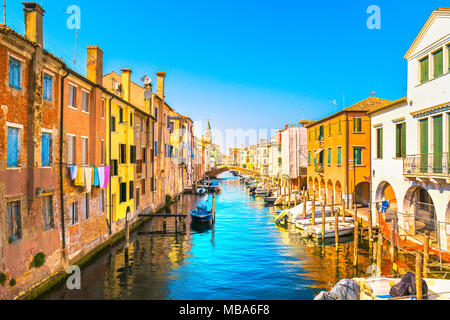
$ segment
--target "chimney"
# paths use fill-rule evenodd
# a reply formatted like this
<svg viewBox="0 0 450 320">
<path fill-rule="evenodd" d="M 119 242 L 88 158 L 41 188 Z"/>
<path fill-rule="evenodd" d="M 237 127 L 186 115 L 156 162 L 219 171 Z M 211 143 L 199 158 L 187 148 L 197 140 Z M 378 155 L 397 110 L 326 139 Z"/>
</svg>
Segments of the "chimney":
<svg viewBox="0 0 450 320">
<path fill-rule="evenodd" d="M 163 101 L 164 99 L 164 86 L 165 72 L 157 72 L 157 94 Z"/>
<path fill-rule="evenodd" d="M 122 95 L 123 99 L 129 102 L 130 96 L 130 91 L 131 73 L 132 73 L 131 69 L 130 69 L 124 68 L 126 69 L 121 69 L 122 73 L 121 78 L 122 91 Z"/>
<path fill-rule="evenodd" d="M 99 85 L 102 85 L 103 71 L 103 51 L 97 46 L 87 46 L 87 78 L 91 81 Z"/>
<path fill-rule="evenodd" d="M 43 9 L 40 5 L 34 2 L 23 2 L 24 7 L 23 10 L 24 10 L 25 22 L 25 36 L 29 39 L 35 42 L 42 48 L 43 46 L 43 16 L 45 11 Z"/>
</svg>

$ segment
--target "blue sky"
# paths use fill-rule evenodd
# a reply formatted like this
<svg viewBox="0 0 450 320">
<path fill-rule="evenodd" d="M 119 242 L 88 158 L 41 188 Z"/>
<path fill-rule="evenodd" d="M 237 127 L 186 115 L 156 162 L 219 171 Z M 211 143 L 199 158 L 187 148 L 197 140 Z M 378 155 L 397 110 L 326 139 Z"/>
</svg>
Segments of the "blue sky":
<svg viewBox="0 0 450 320">
<path fill-rule="evenodd" d="M 297 123 L 301 119 L 319 119 L 335 112 L 335 107 L 330 101 L 337 99 L 337 110 L 342 109 L 344 93 L 346 107 L 369 96 L 374 90 L 378 97 L 395 100 L 406 95 L 406 63 L 403 56 L 434 9 L 448 5 L 448 1 L 434 0 L 419 1 L 393 0 L 288 1 L 238 0 L 179 1 L 171 0 L 158 1 L 74 0 L 43 0 L 42 4 L 46 12 L 44 19 L 44 47 L 73 66 L 75 31 L 65 27 L 68 15 L 65 11 L 70 4 L 81 8 L 81 28 L 78 33 L 76 71 L 85 74 L 86 46 L 96 44 L 104 50 L 104 73 L 129 67 L 133 70 L 132 79 L 139 83 L 140 76 L 147 74 L 152 78 L 156 89 L 156 71 L 166 71 L 166 100 L 173 108 L 197 121 L 203 121 L 203 130 L 209 118 L 213 127 L 217 129 L 269 129 L 281 128 L 288 123 Z M 19 32 L 24 33 L 22 1 L 7 0 L 7 24 Z M 381 30 L 369 30 L 365 24 L 369 16 L 366 11 L 370 5 L 378 5 L 381 10 Z"/>
</svg>

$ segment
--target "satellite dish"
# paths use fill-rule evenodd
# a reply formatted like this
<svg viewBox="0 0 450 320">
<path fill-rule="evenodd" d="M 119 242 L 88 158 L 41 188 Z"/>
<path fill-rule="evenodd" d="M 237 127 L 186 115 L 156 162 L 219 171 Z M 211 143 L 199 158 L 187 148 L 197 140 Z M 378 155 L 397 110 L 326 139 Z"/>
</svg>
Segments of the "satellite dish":
<svg viewBox="0 0 450 320">
<path fill-rule="evenodd" d="M 150 99 L 152 96 L 152 90 L 148 89 L 147 88 L 144 92 L 144 98 L 146 99 Z"/>
<path fill-rule="evenodd" d="M 151 79 L 146 75 L 144 75 L 141 79 L 142 82 L 146 85 L 150 84 L 151 83 Z"/>
</svg>

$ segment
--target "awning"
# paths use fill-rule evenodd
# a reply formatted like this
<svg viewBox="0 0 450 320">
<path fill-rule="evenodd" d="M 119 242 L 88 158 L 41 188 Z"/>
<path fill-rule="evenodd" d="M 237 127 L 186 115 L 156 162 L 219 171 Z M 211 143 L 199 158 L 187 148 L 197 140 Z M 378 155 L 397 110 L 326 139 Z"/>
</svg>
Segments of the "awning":
<svg viewBox="0 0 450 320">
<path fill-rule="evenodd" d="M 320 148 L 320 149 L 315 150 L 313 155 L 314 155 L 315 158 L 317 155 L 318 154 L 324 150 L 324 148 Z"/>
</svg>

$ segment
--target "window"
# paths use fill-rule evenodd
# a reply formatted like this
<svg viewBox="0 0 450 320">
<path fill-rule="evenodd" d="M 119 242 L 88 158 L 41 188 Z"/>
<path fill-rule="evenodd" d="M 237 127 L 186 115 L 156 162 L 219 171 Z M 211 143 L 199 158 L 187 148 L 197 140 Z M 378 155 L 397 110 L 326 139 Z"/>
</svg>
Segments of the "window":
<svg viewBox="0 0 450 320">
<path fill-rule="evenodd" d="M 73 225 L 77 224 L 78 222 L 78 210 L 77 202 L 72 202 L 69 206 L 69 210 L 70 224 Z"/>
<path fill-rule="evenodd" d="M 117 159 L 112 159 L 111 162 L 112 169 L 111 167 L 112 176 L 118 176 L 118 161 Z"/>
<path fill-rule="evenodd" d="M 433 67 L 434 78 L 441 76 L 443 73 L 443 50 L 441 49 L 434 53 L 433 54 L 433 59 L 434 69 Z"/>
<path fill-rule="evenodd" d="M 155 113 L 154 118 L 155 116 L 155 121 L 158 121 L 158 108 L 155 107 Z"/>
<path fill-rule="evenodd" d="M 124 121 L 123 116 L 123 110 L 124 109 L 120 108 L 119 113 L 119 122 L 121 125 Z"/>
<path fill-rule="evenodd" d="M 337 165 L 341 165 L 342 161 L 342 152 L 341 147 L 338 147 L 337 150 Z"/>
<path fill-rule="evenodd" d="M 314 139 L 317 140 L 317 127 L 315 127 L 314 130 Z"/>
<path fill-rule="evenodd" d="M 154 141 L 154 156 L 158 156 L 158 141 Z"/>
<path fill-rule="evenodd" d="M 133 199 L 134 197 L 134 183 L 135 182 L 131 181 L 129 183 L 129 199 Z"/>
<path fill-rule="evenodd" d="M 105 192 L 104 190 L 100 190 L 99 197 L 99 208 L 100 212 L 104 212 L 105 207 L 104 206 L 104 202 Z"/>
<path fill-rule="evenodd" d="M 125 182 L 121 183 L 120 184 L 120 203 L 126 202 L 127 200 L 127 190 L 126 186 L 127 187 Z"/>
<path fill-rule="evenodd" d="M 111 130 L 112 132 L 116 132 L 116 119 L 113 115 L 111 118 Z"/>
<path fill-rule="evenodd" d="M 328 136 L 331 136 L 331 123 L 329 123 L 328 126 Z"/>
<path fill-rule="evenodd" d="M 46 196 L 42 197 L 43 214 L 44 226 L 45 230 L 50 230 L 54 228 L 53 204 L 53 197 L 51 196 Z"/>
<path fill-rule="evenodd" d="M 14 58 L 10 57 L 9 64 L 9 86 L 14 89 L 21 90 L 21 62 L 18 60 Z"/>
<path fill-rule="evenodd" d="M 354 148 L 354 161 L 355 165 L 362 165 L 362 148 Z"/>
<path fill-rule="evenodd" d="M 52 145 L 52 141 L 51 134 L 49 133 L 44 133 L 46 132 L 42 133 L 42 155 L 41 153 L 42 161 L 42 167 L 47 167 L 51 165 Z"/>
<path fill-rule="evenodd" d="M 101 116 L 103 119 L 105 116 L 105 99 L 102 99 L 102 103 Z"/>
<path fill-rule="evenodd" d="M 82 111 L 87 112 L 88 112 L 88 107 L 89 93 L 83 90 L 82 93 Z"/>
<path fill-rule="evenodd" d="M 75 164 L 75 148 L 76 144 L 75 142 L 76 137 L 73 135 L 68 135 L 68 164 L 70 165 Z"/>
<path fill-rule="evenodd" d="M 9 242 L 14 242 L 19 240 L 22 238 L 21 221 L 21 203 L 22 202 L 18 201 L 7 202 L 7 215 L 9 234 Z"/>
<path fill-rule="evenodd" d="M 319 140 L 323 140 L 324 134 L 324 126 L 320 126 L 319 129 Z"/>
<path fill-rule="evenodd" d="M 69 85 L 69 107 L 76 108 L 76 87 L 72 85 Z"/>
<path fill-rule="evenodd" d="M 396 124 L 396 157 L 398 158 L 407 156 L 406 155 L 406 123 L 402 123 Z"/>
<path fill-rule="evenodd" d="M 341 119 L 339 119 L 338 124 L 338 132 L 340 135 L 341 131 Z"/>
<path fill-rule="evenodd" d="M 43 81 L 43 99 L 50 101 L 52 100 L 52 77 L 46 74 L 44 74 Z"/>
<path fill-rule="evenodd" d="M 311 151 L 308 151 L 308 164 L 311 164 Z"/>
<path fill-rule="evenodd" d="M 331 148 L 328 148 L 328 155 L 327 153 L 328 157 L 327 156 L 328 163 L 327 161 L 328 165 L 331 165 L 331 161 L 332 157 Z"/>
<path fill-rule="evenodd" d="M 362 132 L 362 118 L 358 117 L 354 117 L 356 118 L 353 118 L 353 125 L 354 123 L 353 131 L 358 133 Z"/>
<path fill-rule="evenodd" d="M 103 138 L 100 142 L 100 146 L 101 158 L 101 163 L 102 165 L 105 164 L 105 157 L 104 146 L 104 142 Z"/>
<path fill-rule="evenodd" d="M 383 157 L 383 128 L 379 128 L 377 129 L 376 130 L 376 158 L 378 159 L 382 159 Z"/>
<path fill-rule="evenodd" d="M 83 137 L 81 138 L 82 154 L 82 163 L 83 165 L 87 165 L 88 163 L 88 139 L 87 137 Z"/>
<path fill-rule="evenodd" d="M 14 167 L 18 167 L 19 155 L 20 151 L 19 136 L 19 130 L 21 129 L 14 127 L 8 127 L 7 132 L 8 132 L 7 141 L 7 167 L 11 168 Z"/>
<path fill-rule="evenodd" d="M 83 197 L 82 198 L 82 205 L 83 215 L 83 219 L 86 220 L 89 218 L 89 193 L 85 193 Z"/>
<path fill-rule="evenodd" d="M 130 113 L 130 127 L 134 126 L 133 125 L 133 115 L 134 114 Z"/>
<path fill-rule="evenodd" d="M 429 61 L 428 57 L 426 57 L 421 60 L 420 61 L 420 83 L 424 83 L 424 82 L 428 81 L 429 77 Z"/>
<path fill-rule="evenodd" d="M 119 152 L 120 164 L 125 164 L 126 162 L 126 145 L 124 144 L 119 144 Z"/>
<path fill-rule="evenodd" d="M 136 163 L 136 146 L 130 146 L 130 163 Z"/>
<path fill-rule="evenodd" d="M 146 183 L 145 185 L 146 180 L 144 179 L 142 179 L 141 182 L 141 193 L 144 195 L 146 191 Z"/>
<path fill-rule="evenodd" d="M 142 162 L 145 163 L 147 162 L 146 152 L 146 148 L 142 148 Z"/>
</svg>

